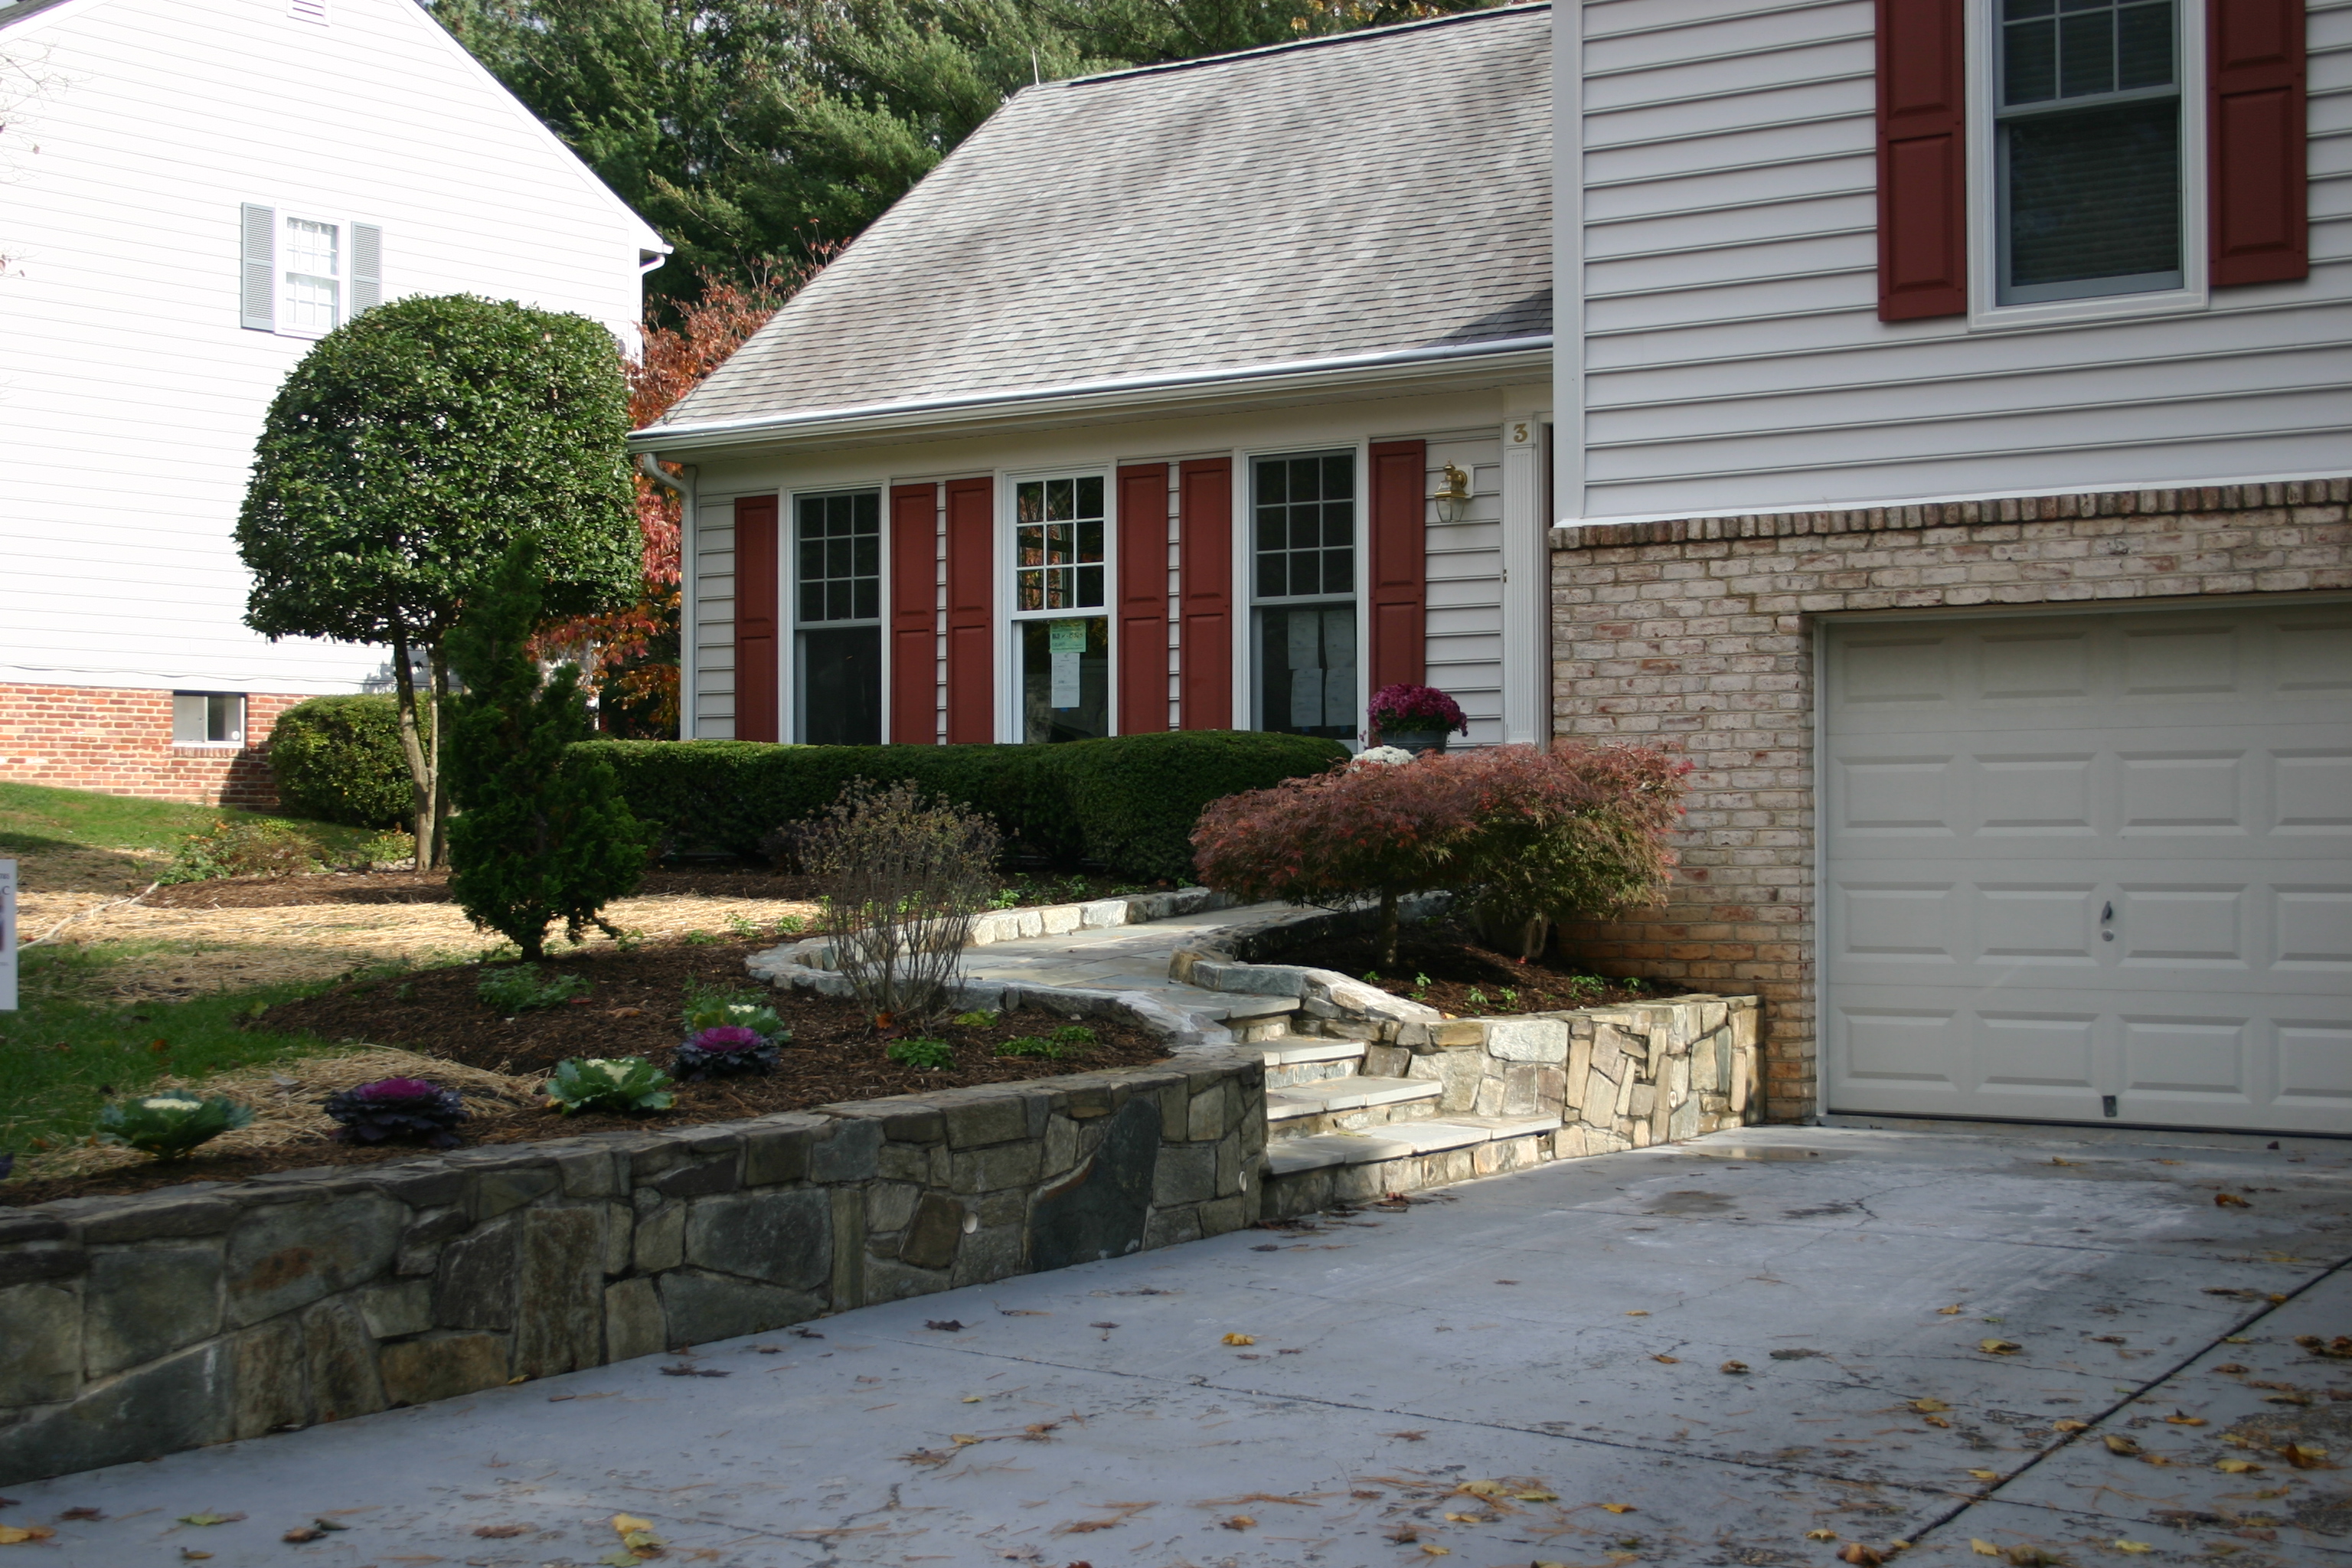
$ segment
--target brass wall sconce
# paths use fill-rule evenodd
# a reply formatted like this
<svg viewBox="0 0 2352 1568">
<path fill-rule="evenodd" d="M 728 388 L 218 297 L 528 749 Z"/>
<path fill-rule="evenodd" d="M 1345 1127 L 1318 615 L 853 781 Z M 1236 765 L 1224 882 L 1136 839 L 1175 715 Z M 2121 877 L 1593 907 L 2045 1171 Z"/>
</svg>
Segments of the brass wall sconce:
<svg viewBox="0 0 2352 1568">
<path fill-rule="evenodd" d="M 1463 521 L 1473 500 L 1470 475 L 1458 466 L 1449 463 L 1444 466 L 1444 483 L 1427 499 L 1434 505 L 1437 521 L 1443 524 L 1454 524 Z"/>
</svg>

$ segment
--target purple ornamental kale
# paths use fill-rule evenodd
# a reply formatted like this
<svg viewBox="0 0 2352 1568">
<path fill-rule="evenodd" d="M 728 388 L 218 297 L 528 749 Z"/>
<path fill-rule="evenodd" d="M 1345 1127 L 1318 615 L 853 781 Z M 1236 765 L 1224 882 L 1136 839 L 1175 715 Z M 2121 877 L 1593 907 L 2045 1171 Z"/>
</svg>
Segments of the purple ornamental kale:
<svg viewBox="0 0 2352 1568">
<path fill-rule="evenodd" d="M 369 1143 L 416 1141 L 436 1148 L 452 1148 L 459 1142 L 455 1127 L 471 1115 L 462 1105 L 459 1093 L 418 1078 L 394 1078 L 367 1083 L 331 1095 L 323 1105 L 327 1115 L 341 1125 L 332 1136 L 339 1141 Z"/>
<path fill-rule="evenodd" d="M 778 1059 L 777 1045 L 757 1031 L 743 1026 L 719 1026 L 700 1031 L 677 1048 L 674 1063 L 675 1075 L 682 1081 L 698 1081 L 716 1076 L 767 1072 L 774 1068 Z"/>
</svg>

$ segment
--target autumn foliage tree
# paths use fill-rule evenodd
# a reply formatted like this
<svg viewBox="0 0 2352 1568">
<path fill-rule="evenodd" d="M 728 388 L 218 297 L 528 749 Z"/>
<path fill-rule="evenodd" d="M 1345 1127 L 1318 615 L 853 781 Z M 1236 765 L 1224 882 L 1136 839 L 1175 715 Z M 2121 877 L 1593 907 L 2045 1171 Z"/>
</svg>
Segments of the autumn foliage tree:
<svg viewBox="0 0 2352 1568">
<path fill-rule="evenodd" d="M 1381 962 L 1394 963 L 1402 900 L 1416 893 L 1448 891 L 1482 928 L 1538 926 L 1538 935 L 1554 921 L 1609 916 L 1654 897 L 1674 860 L 1667 836 L 1679 818 L 1686 763 L 1649 748 L 1560 745 L 1549 751 L 1532 746 L 1494 747 L 1390 763 L 1358 759 L 1327 773 L 1226 797 L 1209 805 L 1192 837 L 1203 884 L 1244 897 L 1333 908 L 1375 905 Z"/>
</svg>

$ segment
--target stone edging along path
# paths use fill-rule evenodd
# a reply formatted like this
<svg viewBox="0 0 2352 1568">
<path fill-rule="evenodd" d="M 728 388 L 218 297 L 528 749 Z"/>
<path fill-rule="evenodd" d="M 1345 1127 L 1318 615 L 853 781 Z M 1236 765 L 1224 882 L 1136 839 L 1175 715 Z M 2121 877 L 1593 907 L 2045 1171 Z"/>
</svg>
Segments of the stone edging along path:
<svg viewBox="0 0 2352 1568">
<path fill-rule="evenodd" d="M 1521 1096 L 1522 1066 L 1543 1102 L 1574 1061 L 1633 1085 L 1615 1025 L 1485 1019 L 1471 1028 L 1391 1014 L 1408 1004 L 1322 972 L 1251 965 L 1240 955 L 1275 931 L 1333 917 L 1295 914 L 1184 938 L 1165 981 L 1147 992 L 968 982 L 969 1005 L 1038 1003 L 1075 1016 L 1119 1012 L 1169 1041 L 1168 1063 L 826 1107 L 723 1124 L 587 1135 L 361 1167 L 332 1167 L 0 1212 L 0 1484 L 125 1462 L 773 1329 L 849 1309 L 1225 1233 L 1295 1206 L 1269 1199 L 1265 1035 L 1287 1015 L 1289 1027 L 1370 1039 L 1445 1082 L 1447 1099 Z M 1226 900 L 1192 890 L 984 916 L 983 947 L 1212 912 Z M 751 967 L 772 982 L 833 989 L 818 942 L 758 954 Z M 1671 1110 L 1643 1109 L 1663 1136 L 1682 1136 L 1671 1049 L 1643 1061 L 1665 1064 Z M 1580 1043 L 1553 1053 L 1546 1028 Z"/>
</svg>

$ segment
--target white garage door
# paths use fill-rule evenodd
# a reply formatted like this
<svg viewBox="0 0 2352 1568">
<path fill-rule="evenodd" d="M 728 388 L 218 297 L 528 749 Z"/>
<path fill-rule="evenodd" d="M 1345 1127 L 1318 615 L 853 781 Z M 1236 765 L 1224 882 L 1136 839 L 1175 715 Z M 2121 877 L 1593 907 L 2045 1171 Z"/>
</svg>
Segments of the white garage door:
<svg viewBox="0 0 2352 1568">
<path fill-rule="evenodd" d="M 1843 1111 L 2133 1123 L 2279 1131 L 2352 1131 L 2352 605 L 2274 603 L 2234 608 L 1837 625 L 1822 647 L 1822 1026 L 1829 1109 Z"/>
</svg>

